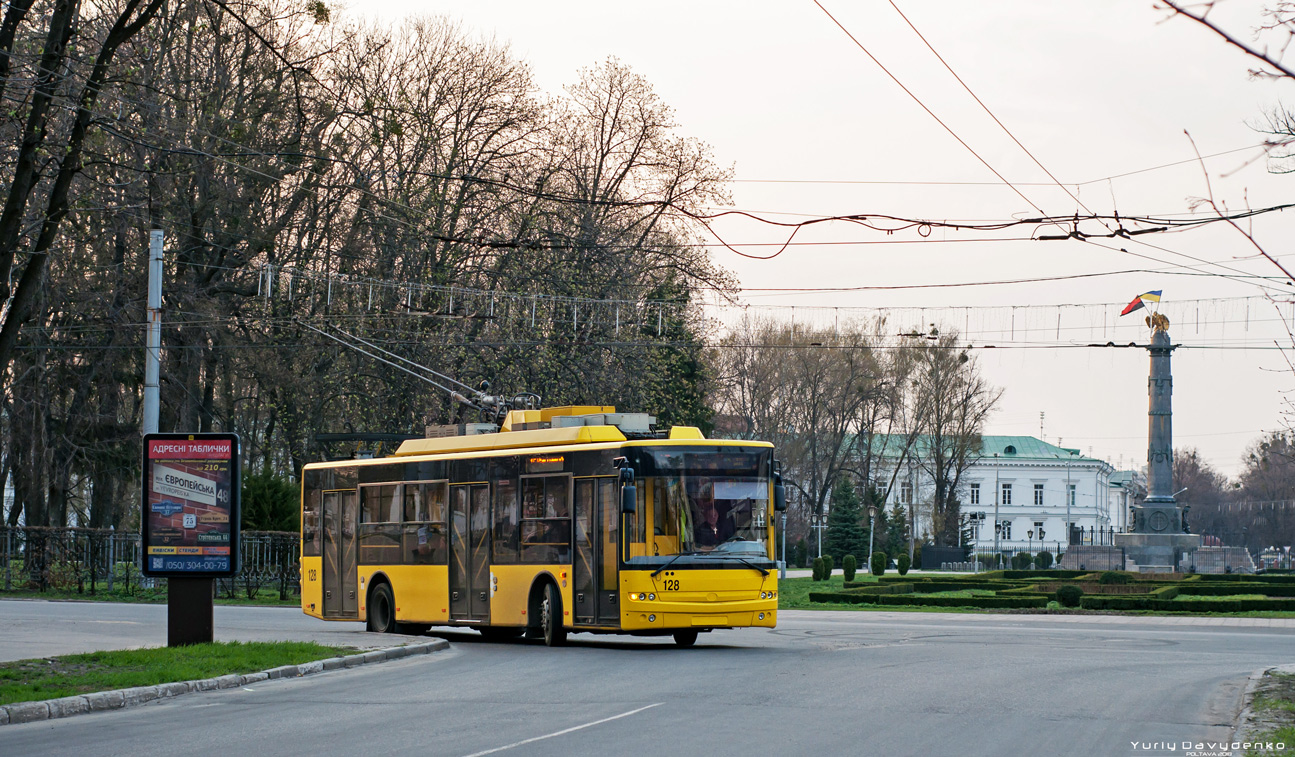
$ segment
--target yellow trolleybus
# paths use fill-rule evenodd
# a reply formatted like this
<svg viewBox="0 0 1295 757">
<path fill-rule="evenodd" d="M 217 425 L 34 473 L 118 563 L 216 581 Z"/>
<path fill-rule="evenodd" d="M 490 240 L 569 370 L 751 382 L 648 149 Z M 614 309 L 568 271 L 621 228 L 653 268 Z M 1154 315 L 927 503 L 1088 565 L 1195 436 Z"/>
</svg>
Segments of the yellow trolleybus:
<svg viewBox="0 0 1295 757">
<path fill-rule="evenodd" d="M 694 427 L 652 430 L 650 415 L 616 413 L 613 407 L 565 407 L 509 412 L 498 432 L 405 441 L 391 457 L 309 464 L 303 474 L 301 564 L 303 611 L 324 620 L 364 620 L 376 632 L 421 632 L 434 625 L 478 628 L 483 635 L 505 638 L 526 634 L 557 646 L 572 632 L 672 635 L 676 643 L 687 647 L 712 628 L 774 627 L 777 614 L 774 514 L 785 506 L 770 443 L 707 439 Z"/>
</svg>

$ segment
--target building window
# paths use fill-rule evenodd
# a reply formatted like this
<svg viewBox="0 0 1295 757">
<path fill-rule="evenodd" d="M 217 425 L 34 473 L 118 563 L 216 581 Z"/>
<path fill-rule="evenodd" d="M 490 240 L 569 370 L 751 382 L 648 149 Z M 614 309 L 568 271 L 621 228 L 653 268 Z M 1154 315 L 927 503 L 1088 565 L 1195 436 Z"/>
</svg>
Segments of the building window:
<svg viewBox="0 0 1295 757">
<path fill-rule="evenodd" d="M 1001 483 L 1001 505 L 1012 505 L 1012 483 Z"/>
<path fill-rule="evenodd" d="M 1074 507 L 1076 503 L 1076 484 L 1069 484 L 1068 486 L 1069 506 Z"/>
<path fill-rule="evenodd" d="M 1034 505 L 1044 505 L 1044 484 L 1036 483 L 1034 486 Z"/>
<path fill-rule="evenodd" d="M 901 483 L 901 502 L 904 504 L 912 504 L 913 500 L 913 486 L 911 482 L 906 481 Z"/>
<path fill-rule="evenodd" d="M 1045 533 L 1043 526 L 1045 523 L 1037 521 L 1034 524 L 1034 530 L 1035 538 L 1039 540 L 1040 542 L 1044 539 Z"/>
<path fill-rule="evenodd" d="M 1011 540 L 1011 524 L 1009 520 L 1000 521 L 1000 538 L 1006 540 Z"/>
<path fill-rule="evenodd" d="M 974 505 L 980 505 L 980 483 L 971 483 L 969 489 L 969 504 Z"/>
</svg>

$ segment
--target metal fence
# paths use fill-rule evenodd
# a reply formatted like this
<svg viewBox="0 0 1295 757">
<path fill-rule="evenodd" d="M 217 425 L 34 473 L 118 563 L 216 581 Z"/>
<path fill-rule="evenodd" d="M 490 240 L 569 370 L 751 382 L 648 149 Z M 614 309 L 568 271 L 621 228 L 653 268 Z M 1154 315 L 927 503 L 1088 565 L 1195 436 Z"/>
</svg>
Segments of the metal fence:
<svg viewBox="0 0 1295 757">
<path fill-rule="evenodd" d="M 0 556 L 3 560 L 2 590 L 58 593 L 135 595 L 166 588 L 165 579 L 151 579 L 141 575 L 142 554 L 140 534 L 105 529 L 17 527 L 0 527 Z M 264 589 L 273 589 L 282 600 L 299 593 L 298 534 L 290 532 L 249 532 L 242 533 L 239 546 L 241 570 L 236 577 L 216 581 L 219 596 L 252 598 Z"/>
</svg>

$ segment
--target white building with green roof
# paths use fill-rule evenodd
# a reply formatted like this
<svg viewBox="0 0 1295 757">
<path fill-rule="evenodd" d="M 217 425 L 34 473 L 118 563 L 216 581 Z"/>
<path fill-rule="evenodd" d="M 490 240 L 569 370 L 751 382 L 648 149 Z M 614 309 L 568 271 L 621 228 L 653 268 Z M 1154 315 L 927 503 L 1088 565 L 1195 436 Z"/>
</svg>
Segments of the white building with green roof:
<svg viewBox="0 0 1295 757">
<path fill-rule="evenodd" d="M 1113 512 L 1111 482 L 1116 469 L 1104 460 L 1083 456 L 1080 450 L 1060 447 L 1029 436 L 984 436 L 978 457 L 963 475 L 958 494 L 975 550 L 987 552 L 995 548 L 995 522 L 998 526 L 997 545 L 1000 551 L 1065 551 L 1067 519 L 1085 532 L 1107 533 L 1112 529 L 1123 530 L 1126 514 Z M 933 485 L 917 461 L 909 459 L 902 463 L 887 506 L 898 503 L 915 509 L 919 536 L 929 530 Z"/>
</svg>

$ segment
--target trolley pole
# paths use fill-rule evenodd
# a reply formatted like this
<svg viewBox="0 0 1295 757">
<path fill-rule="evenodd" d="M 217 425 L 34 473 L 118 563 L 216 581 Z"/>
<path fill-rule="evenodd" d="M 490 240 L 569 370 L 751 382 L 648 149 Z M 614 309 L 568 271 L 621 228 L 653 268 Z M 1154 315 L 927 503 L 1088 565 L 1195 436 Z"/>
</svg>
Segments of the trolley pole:
<svg viewBox="0 0 1295 757">
<path fill-rule="evenodd" d="M 145 377 L 143 397 L 143 414 L 142 429 L 144 434 L 156 433 L 158 429 L 160 403 L 159 388 L 161 327 L 161 298 L 162 278 L 163 230 L 151 230 L 150 235 L 150 246 L 147 303 L 148 330 L 146 344 Z"/>
</svg>

